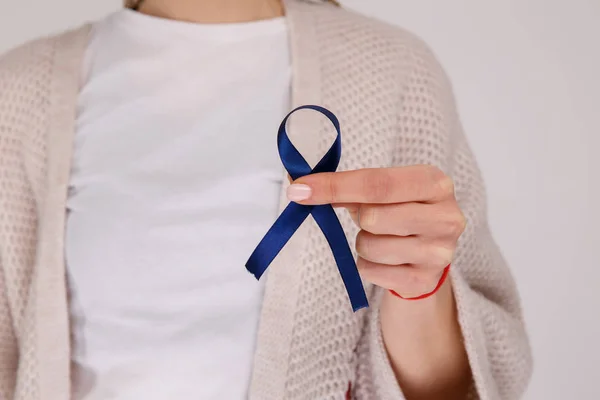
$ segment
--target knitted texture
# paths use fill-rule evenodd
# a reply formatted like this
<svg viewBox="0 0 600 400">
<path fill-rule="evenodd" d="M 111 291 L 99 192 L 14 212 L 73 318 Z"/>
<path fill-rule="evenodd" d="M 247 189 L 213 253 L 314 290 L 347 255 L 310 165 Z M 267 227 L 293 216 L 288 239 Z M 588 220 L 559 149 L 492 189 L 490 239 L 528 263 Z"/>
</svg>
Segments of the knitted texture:
<svg viewBox="0 0 600 400">
<path fill-rule="evenodd" d="M 485 193 L 479 171 L 462 132 L 448 79 L 428 47 L 408 32 L 329 5 L 286 1 L 291 38 L 294 71 L 293 104 L 320 104 L 335 112 L 342 125 L 343 154 L 340 169 L 422 164 L 435 164 L 453 177 L 460 205 L 468 221 L 450 273 L 457 303 L 458 314 L 473 375 L 473 398 L 496 400 L 517 400 L 525 389 L 531 370 L 531 357 L 515 285 L 509 271 L 491 237 L 486 221 Z M 69 400 L 69 331 L 63 248 L 65 202 L 81 66 L 89 26 L 73 32 L 34 42 L 0 57 L 0 399 L 31 400 Z M 343 399 L 351 382 L 353 400 L 403 400 L 386 354 L 379 326 L 379 306 L 383 290 L 367 285 L 371 308 L 353 314 L 328 245 L 315 223 L 308 218 L 268 270 L 249 398 L 260 400 L 304 400 Z M 291 139 L 310 163 L 317 161 L 331 144 L 334 134 L 328 121 L 308 111 L 292 117 L 289 131 Z M 337 211 L 352 246 L 357 230 L 345 211 Z M 285 183 L 282 193 L 282 208 L 285 204 Z"/>
<path fill-rule="evenodd" d="M 44 159 L 46 148 L 44 133 L 48 123 L 53 46 L 46 42 L 35 42 L 15 50 L 3 57 L 0 63 L 0 267 L 0 359 L 0 399 L 11 399 L 18 373 L 18 388 L 21 398 L 39 398 L 37 371 L 38 366 L 35 354 L 35 333 L 31 318 L 26 318 L 26 308 L 29 297 L 35 256 L 37 229 L 37 205 L 40 193 L 34 193 L 35 188 L 40 191 L 41 178 L 45 172 Z M 23 153 L 30 153 L 31 164 L 24 164 Z"/>
</svg>

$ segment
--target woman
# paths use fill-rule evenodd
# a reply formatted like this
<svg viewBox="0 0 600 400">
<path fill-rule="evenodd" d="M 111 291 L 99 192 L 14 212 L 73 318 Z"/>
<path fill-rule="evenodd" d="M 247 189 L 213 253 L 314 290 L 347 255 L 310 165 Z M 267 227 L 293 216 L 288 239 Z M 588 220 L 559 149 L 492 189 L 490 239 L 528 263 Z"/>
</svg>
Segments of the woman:
<svg viewBox="0 0 600 400">
<path fill-rule="evenodd" d="M 488 231 L 482 181 L 460 126 L 448 79 L 427 47 L 410 33 L 349 12 L 330 2 L 290 0 L 144 0 L 95 23 L 15 49 L 0 59 L 0 388 L 0 398 L 24 400 L 99 399 L 380 399 L 517 399 L 523 392 L 530 374 L 531 360 L 515 285 Z M 256 282 L 243 265 L 282 207 L 290 200 L 302 204 L 332 204 L 337 207 L 345 231 L 356 253 L 371 307 L 353 313 L 326 239 L 313 220 L 302 225 L 269 268 L 266 280 Z M 292 107 L 304 104 L 324 105 L 340 118 L 343 134 L 342 172 L 309 175 L 290 184 L 275 149 L 276 126 Z M 333 142 L 331 125 L 316 112 L 302 111 L 293 115 L 287 132 L 303 156 L 314 165 Z"/>
</svg>

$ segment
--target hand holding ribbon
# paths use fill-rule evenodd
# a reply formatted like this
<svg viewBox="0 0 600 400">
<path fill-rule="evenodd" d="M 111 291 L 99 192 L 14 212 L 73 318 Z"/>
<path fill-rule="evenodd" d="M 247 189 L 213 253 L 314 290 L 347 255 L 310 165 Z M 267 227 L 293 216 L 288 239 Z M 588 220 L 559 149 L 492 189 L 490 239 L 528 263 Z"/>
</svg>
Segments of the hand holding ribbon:
<svg viewBox="0 0 600 400">
<path fill-rule="evenodd" d="M 291 201 L 258 245 L 246 263 L 246 267 L 257 279 L 261 277 L 271 263 L 307 217 L 311 214 L 321 229 L 330 246 L 340 274 L 347 291 L 354 312 L 369 305 L 356 264 L 342 227 L 333 208 L 330 204 L 311 205 L 302 205 Z M 277 138 L 279 153 L 284 166 L 293 180 L 316 173 L 336 172 L 341 156 L 341 129 L 337 117 L 330 111 L 322 107 L 313 105 L 307 105 L 296 108 L 287 115 L 280 125 Z M 292 143 L 287 135 L 286 129 L 287 121 L 293 113 L 303 109 L 310 109 L 320 112 L 330 120 L 336 129 L 337 135 L 333 144 L 316 166 L 312 169 Z"/>
</svg>

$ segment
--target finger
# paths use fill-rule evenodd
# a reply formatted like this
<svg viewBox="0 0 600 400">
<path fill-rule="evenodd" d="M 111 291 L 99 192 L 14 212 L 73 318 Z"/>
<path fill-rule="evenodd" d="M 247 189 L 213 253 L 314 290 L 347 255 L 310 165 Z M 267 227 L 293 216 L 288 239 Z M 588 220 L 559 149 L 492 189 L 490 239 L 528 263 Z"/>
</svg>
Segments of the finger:
<svg viewBox="0 0 600 400">
<path fill-rule="evenodd" d="M 418 166 L 369 169 L 330 173 L 323 173 L 308 175 L 297 180 L 288 188 L 288 196 L 290 200 L 304 204 L 362 203 L 384 204 L 389 203 L 422 202 L 436 202 L 452 196 L 454 191 L 452 181 L 440 170 L 432 166 L 424 165 Z"/>
<path fill-rule="evenodd" d="M 376 205 L 371 204 L 361 205 L 358 209 L 360 228 L 373 234 L 407 236 L 416 235 L 431 238 L 445 238 L 456 240 L 463 232 L 466 226 L 466 220 L 455 201 L 446 201 L 442 203 L 431 204 L 419 203 L 407 203 Z"/>
<path fill-rule="evenodd" d="M 443 271 L 429 269 L 411 265 L 396 265 L 392 266 L 374 263 L 359 257 L 357 264 L 361 277 L 367 281 L 384 288 L 393 290 L 405 297 L 416 297 L 431 291 L 436 287 L 443 272 Z"/>
<path fill-rule="evenodd" d="M 359 216 L 359 212 L 360 204 L 354 203 L 339 203 L 332 206 L 335 208 L 346 208 L 349 213 L 352 219 L 356 226 L 360 226 Z"/>
<path fill-rule="evenodd" d="M 363 230 L 358 233 L 356 240 L 356 248 L 358 255 L 366 260 L 376 263 L 389 265 L 412 264 L 418 264 L 435 269 L 442 269 L 446 266 L 451 263 L 453 255 L 453 248 L 447 247 L 428 241 L 416 236 L 405 237 L 386 235 L 375 235 Z"/>
</svg>

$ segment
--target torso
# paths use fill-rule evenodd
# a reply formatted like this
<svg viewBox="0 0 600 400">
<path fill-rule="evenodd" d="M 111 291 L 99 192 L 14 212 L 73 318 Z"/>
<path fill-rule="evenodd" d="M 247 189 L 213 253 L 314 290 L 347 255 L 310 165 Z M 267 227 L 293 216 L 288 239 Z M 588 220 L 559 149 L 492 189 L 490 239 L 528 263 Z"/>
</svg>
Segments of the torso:
<svg viewBox="0 0 600 400">
<path fill-rule="evenodd" d="M 286 21 L 282 19 L 243 24 L 210 26 L 167 21 L 123 10 L 96 24 L 87 52 L 83 85 L 78 102 L 78 113 L 69 196 L 65 246 L 70 295 L 75 399 L 147 400 L 172 398 L 243 399 L 248 387 L 263 287 L 243 268 L 246 259 L 276 217 L 283 170 L 276 151 L 276 128 L 290 106 L 291 73 Z"/>
<path fill-rule="evenodd" d="M 73 372 L 71 360 L 77 351 L 69 336 L 69 289 L 64 276 L 73 272 L 65 269 L 65 215 L 69 182 L 74 175 L 70 167 L 74 145 L 79 139 L 73 117 L 81 87 L 80 75 L 83 50 L 89 47 L 89 25 L 32 43 L 0 59 L 0 161 L 4 172 L 0 178 L 0 198 L 0 226 L 0 259 L 8 296 L 0 296 L 1 336 L 8 367 L 0 369 L 0 396 L 17 400 L 70 400 Z M 333 6 L 306 1 L 286 0 L 286 18 L 289 25 L 293 70 L 292 105 L 319 104 L 335 112 L 341 121 L 343 146 L 340 170 L 406 164 L 429 163 L 444 166 L 451 146 L 442 143 L 448 135 L 436 128 L 445 124 L 438 122 L 420 132 L 421 104 L 437 104 L 436 92 L 405 92 L 408 83 L 426 83 L 440 72 L 419 40 L 403 31 Z M 248 399 L 253 400 L 305 400 L 342 398 L 351 384 L 356 399 L 400 399 L 401 395 L 380 340 L 376 314 L 379 289 L 366 285 L 372 307 L 363 312 L 353 313 L 328 244 L 319 228 L 308 218 L 268 268 L 262 299 Z M 331 145 L 332 125 L 309 112 L 293 116 L 287 132 L 303 156 L 314 165 Z M 347 215 L 340 212 L 340 219 L 351 245 L 357 229 Z M 212 154 L 212 150 L 198 156 L 199 160 Z M 409 117 L 399 112 L 415 109 Z M 288 204 L 282 196 L 280 210 Z M 276 127 L 268 135 L 276 136 Z M 257 244 L 264 231 L 256 236 Z"/>
</svg>

